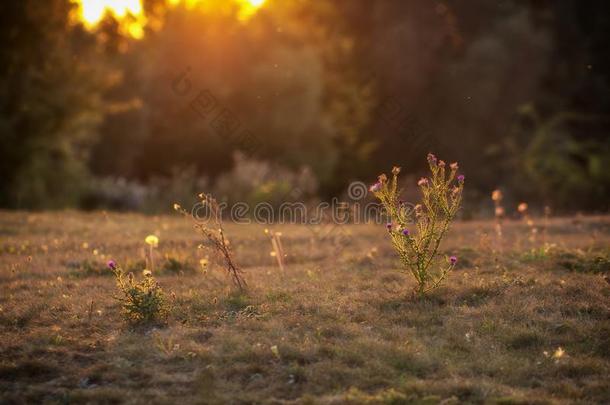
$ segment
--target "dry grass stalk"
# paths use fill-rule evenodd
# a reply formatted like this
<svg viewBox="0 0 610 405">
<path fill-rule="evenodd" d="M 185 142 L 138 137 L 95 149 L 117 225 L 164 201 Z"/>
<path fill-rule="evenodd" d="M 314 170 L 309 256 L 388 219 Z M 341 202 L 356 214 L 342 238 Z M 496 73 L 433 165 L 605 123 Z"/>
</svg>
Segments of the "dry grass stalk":
<svg viewBox="0 0 610 405">
<path fill-rule="evenodd" d="M 232 251 L 230 247 L 229 242 L 225 236 L 220 209 L 218 203 L 212 196 L 201 193 L 199 197 L 203 206 L 207 207 L 214 225 L 215 229 L 210 228 L 204 223 L 197 222 L 194 227 L 198 230 L 222 257 L 225 263 L 226 270 L 234 285 L 238 288 L 240 292 L 245 290 L 247 285 L 243 273 L 233 258 Z M 174 209 L 186 216 L 191 215 L 178 204 L 174 204 Z"/>
<path fill-rule="evenodd" d="M 277 261 L 282 274 L 285 274 L 285 266 L 284 259 L 286 256 L 284 252 L 281 240 L 281 232 L 274 232 L 268 229 L 265 229 L 265 234 L 269 235 L 271 242 L 273 250 L 270 254 L 275 257 Z"/>
</svg>

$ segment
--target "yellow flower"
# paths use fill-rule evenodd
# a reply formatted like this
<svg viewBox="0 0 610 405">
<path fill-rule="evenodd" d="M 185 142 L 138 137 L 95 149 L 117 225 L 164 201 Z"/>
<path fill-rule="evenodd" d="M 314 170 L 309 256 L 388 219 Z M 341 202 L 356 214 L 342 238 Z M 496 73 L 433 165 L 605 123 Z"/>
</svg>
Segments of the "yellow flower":
<svg viewBox="0 0 610 405">
<path fill-rule="evenodd" d="M 145 268 L 142 272 L 143 276 L 147 277 L 151 277 L 152 276 L 152 272 L 150 270 L 146 269 Z"/>
<path fill-rule="evenodd" d="M 207 270 L 209 262 L 207 258 L 201 258 L 199 262 L 202 270 L 205 274 L 207 271 Z"/>
<path fill-rule="evenodd" d="M 555 352 L 554 351 L 553 358 L 558 359 L 562 357 L 565 353 L 565 351 L 560 347 L 559 346 Z"/>
<path fill-rule="evenodd" d="M 159 241 L 158 237 L 154 235 L 150 234 L 152 235 L 148 235 L 145 239 L 145 243 L 146 243 L 151 246 L 155 247 L 158 245 Z"/>
</svg>

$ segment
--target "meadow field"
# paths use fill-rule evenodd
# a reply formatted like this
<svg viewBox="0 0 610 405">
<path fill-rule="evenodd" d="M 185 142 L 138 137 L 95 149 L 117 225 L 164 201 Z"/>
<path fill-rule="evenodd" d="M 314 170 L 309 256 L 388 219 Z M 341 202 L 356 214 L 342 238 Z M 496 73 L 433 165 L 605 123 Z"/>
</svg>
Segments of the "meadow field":
<svg viewBox="0 0 610 405">
<path fill-rule="evenodd" d="M 226 233 L 249 287 L 243 294 L 234 290 L 213 250 L 197 248 L 202 241 L 190 222 L 179 216 L 151 216 L 98 212 L 65 212 L 50 213 L 1 212 L 0 220 L 0 404 L 47 403 L 308 404 L 497 403 L 608 403 L 610 399 L 610 216 L 552 218 L 532 241 L 529 227 L 521 221 L 505 221 L 501 242 L 496 235 L 493 221 L 456 222 L 441 250 L 458 257 L 458 265 L 443 285 L 423 298 L 413 296 L 414 280 L 401 270 L 383 225 L 226 225 Z M 115 281 L 105 262 L 112 258 L 140 278 L 148 248 L 143 240 L 151 233 L 159 237 L 153 273 L 168 297 L 170 309 L 165 324 L 132 327 L 122 318 Z M 283 273 L 278 266 L 265 227 L 281 233 L 286 264 Z"/>
</svg>

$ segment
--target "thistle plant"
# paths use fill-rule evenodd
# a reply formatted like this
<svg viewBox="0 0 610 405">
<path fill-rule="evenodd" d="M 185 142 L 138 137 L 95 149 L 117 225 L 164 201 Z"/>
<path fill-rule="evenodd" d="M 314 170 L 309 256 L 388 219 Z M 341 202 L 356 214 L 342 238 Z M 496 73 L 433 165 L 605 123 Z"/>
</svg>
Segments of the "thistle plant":
<svg viewBox="0 0 610 405">
<path fill-rule="evenodd" d="M 240 291 L 244 291 L 246 287 L 246 283 L 241 270 L 233 259 L 233 255 L 224 231 L 220 207 L 216 200 L 210 195 L 206 195 L 202 193 L 198 196 L 201 200 L 202 205 L 207 207 L 210 213 L 215 229 L 205 225 L 207 224 L 196 222 L 195 227 L 215 249 L 222 257 L 225 263 L 227 272 L 234 284 Z M 174 204 L 174 209 L 182 214 L 186 217 L 190 216 L 188 212 L 182 208 L 179 204 Z"/>
<path fill-rule="evenodd" d="M 494 204 L 495 227 L 496 239 L 497 250 L 502 251 L 502 247 L 503 245 L 502 241 L 503 237 L 503 219 L 505 215 L 505 210 L 502 204 L 503 194 L 498 188 L 492 192 L 491 197 Z"/>
<path fill-rule="evenodd" d="M 529 214 L 528 207 L 528 203 L 522 202 L 518 205 L 517 210 L 522 219 L 522 221 L 526 223 L 530 231 L 529 241 L 532 243 L 535 243 L 538 230 L 532 218 Z"/>
<path fill-rule="evenodd" d="M 413 275 L 417 283 L 416 291 L 420 296 L 438 287 L 457 263 L 457 257 L 453 256 L 442 259 L 439 253 L 439 247 L 460 207 L 465 177 L 458 173 L 458 163 L 451 163 L 447 169 L 445 162 L 436 158 L 433 154 L 428 154 L 428 161 L 431 172 L 431 178 L 422 178 L 417 182 L 422 194 L 422 200 L 412 208 L 399 198 L 398 179 L 400 167 L 393 167 L 391 180 L 384 174 L 380 175 L 377 182 L 369 189 L 381 202 L 390 218 L 386 226 L 393 245 L 406 269 Z"/>
<path fill-rule="evenodd" d="M 122 304 L 123 313 L 127 321 L 131 323 L 138 324 L 156 322 L 163 320 L 167 314 L 167 305 L 163 291 L 154 278 L 150 270 L 144 270 L 142 279 L 137 281 L 132 273 L 125 274 L 121 268 L 114 260 L 110 260 L 107 265 L 113 273 L 116 279 L 117 286 L 121 294 L 116 297 Z"/>
</svg>

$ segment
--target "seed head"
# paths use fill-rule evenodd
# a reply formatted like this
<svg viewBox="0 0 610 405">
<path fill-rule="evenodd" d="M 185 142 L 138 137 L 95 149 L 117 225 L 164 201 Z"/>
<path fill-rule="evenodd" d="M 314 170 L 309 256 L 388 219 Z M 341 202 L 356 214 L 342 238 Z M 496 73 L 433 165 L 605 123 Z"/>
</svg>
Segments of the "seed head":
<svg viewBox="0 0 610 405">
<path fill-rule="evenodd" d="M 426 186 L 428 183 L 428 179 L 422 177 L 418 182 L 418 186 Z"/>
<path fill-rule="evenodd" d="M 392 174 L 396 176 L 397 175 L 400 173 L 401 169 L 400 167 L 396 166 L 395 165 L 392 169 Z"/>
<path fill-rule="evenodd" d="M 378 176 L 378 181 L 381 183 L 385 183 L 387 180 L 387 176 L 384 174 L 380 174 L 382 175 Z"/>
<path fill-rule="evenodd" d="M 439 167 L 444 168 L 445 166 L 445 162 L 442 160 L 440 160 L 438 164 Z"/>
<path fill-rule="evenodd" d="M 499 190 L 494 190 L 491 197 L 493 201 L 501 201 L 503 197 L 502 192 Z"/>
<path fill-rule="evenodd" d="M 526 212 L 528 208 L 528 204 L 524 202 L 523 202 L 519 204 L 517 209 L 519 213 L 524 213 Z"/>
<path fill-rule="evenodd" d="M 427 155 L 427 159 L 430 164 L 436 164 L 437 160 L 436 156 L 434 154 L 430 153 Z"/>
<path fill-rule="evenodd" d="M 456 171 L 457 171 L 459 167 L 457 162 L 454 162 L 450 164 L 450 166 L 451 170 Z"/>
</svg>

